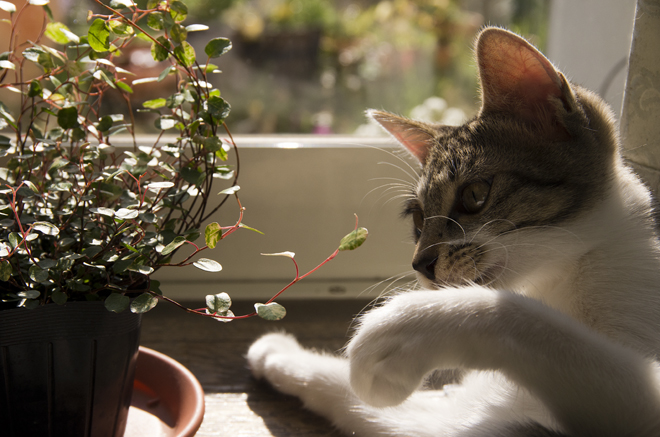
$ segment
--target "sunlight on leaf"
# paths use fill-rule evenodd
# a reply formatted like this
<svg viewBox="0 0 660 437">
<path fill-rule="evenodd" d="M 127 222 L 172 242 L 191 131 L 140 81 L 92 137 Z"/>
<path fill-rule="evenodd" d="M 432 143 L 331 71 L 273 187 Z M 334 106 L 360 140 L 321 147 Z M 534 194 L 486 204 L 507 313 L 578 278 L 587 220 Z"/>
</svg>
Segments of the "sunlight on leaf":
<svg viewBox="0 0 660 437">
<path fill-rule="evenodd" d="M 286 315 L 286 309 L 281 305 L 275 302 L 267 304 L 256 303 L 254 306 L 258 316 L 265 320 L 272 321 L 277 321 L 283 319 Z"/>
<path fill-rule="evenodd" d="M 192 264 L 201 270 L 212 272 L 218 272 L 222 270 L 222 266 L 216 261 L 210 259 L 204 258 L 200 258 Z"/>
<path fill-rule="evenodd" d="M 205 242 L 207 246 L 211 249 L 215 248 L 218 242 L 218 241 L 222 239 L 222 231 L 221 227 L 217 222 L 213 222 L 206 226 L 205 231 Z"/>
<path fill-rule="evenodd" d="M 347 235 L 340 241 L 339 251 L 353 250 L 359 247 L 363 244 L 366 239 L 368 235 L 368 229 L 360 227 Z"/>
</svg>

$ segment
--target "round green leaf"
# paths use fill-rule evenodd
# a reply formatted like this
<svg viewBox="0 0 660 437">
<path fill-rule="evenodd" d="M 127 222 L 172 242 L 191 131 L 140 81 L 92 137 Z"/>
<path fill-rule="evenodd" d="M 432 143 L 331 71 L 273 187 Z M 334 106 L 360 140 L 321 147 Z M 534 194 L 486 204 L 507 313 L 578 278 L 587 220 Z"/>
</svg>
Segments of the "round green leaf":
<svg viewBox="0 0 660 437">
<path fill-rule="evenodd" d="M 31 81 L 30 86 L 28 91 L 28 95 L 29 97 L 33 97 L 42 96 L 43 94 L 43 90 L 41 85 L 39 81 L 38 80 L 35 80 Z"/>
<path fill-rule="evenodd" d="M 340 241 L 339 251 L 353 250 L 359 247 L 363 244 L 366 239 L 368 235 L 368 229 L 360 227 L 347 235 Z"/>
<path fill-rule="evenodd" d="M 56 290 L 51 294 L 51 298 L 53 302 L 59 305 L 62 305 L 67 302 L 68 298 L 67 294 L 63 292 L 60 290 Z"/>
<path fill-rule="evenodd" d="M 154 60 L 160 62 L 165 60 L 170 56 L 171 45 L 165 36 L 161 36 L 156 39 L 157 42 L 153 42 L 151 48 L 151 53 Z M 135 84 L 135 80 L 133 83 Z"/>
<path fill-rule="evenodd" d="M 132 301 L 130 307 L 131 312 L 139 314 L 145 313 L 149 311 L 155 307 L 158 302 L 158 298 L 149 293 L 143 293 Z"/>
<path fill-rule="evenodd" d="M 232 302 L 230 296 L 225 292 L 213 295 L 206 295 L 207 314 L 212 314 L 225 315 L 229 310 L 231 306 Z"/>
<path fill-rule="evenodd" d="M 96 127 L 99 131 L 104 132 L 108 131 L 112 126 L 114 122 L 111 116 L 103 116 L 99 121 Z"/>
<path fill-rule="evenodd" d="M 187 42 L 182 40 L 181 44 L 174 49 L 174 54 L 181 64 L 187 67 L 190 67 L 194 65 L 196 58 L 195 49 Z"/>
<path fill-rule="evenodd" d="M 164 26 L 163 16 L 161 12 L 152 12 L 148 15 L 147 20 L 147 25 L 154 30 L 161 30 L 165 27 Z"/>
<path fill-rule="evenodd" d="M 78 117 L 78 112 L 76 107 L 67 107 L 59 110 L 57 114 L 57 118 L 58 124 L 62 129 L 71 129 L 79 126 Z"/>
<path fill-rule="evenodd" d="M 38 266 L 31 266 L 29 269 L 29 273 L 30 279 L 35 282 L 39 282 L 39 283 L 48 281 L 49 277 L 49 275 L 48 270 L 45 270 Z M 32 297 L 27 297 L 30 298 Z"/>
<path fill-rule="evenodd" d="M 283 319 L 286 315 L 286 309 L 281 305 L 275 302 L 267 304 L 256 303 L 254 306 L 258 316 L 266 320 L 271 321 L 277 321 Z"/>
<path fill-rule="evenodd" d="M 102 52 L 109 51 L 110 47 L 109 41 L 109 37 L 110 33 L 106 26 L 104 19 L 96 18 L 90 27 L 88 33 L 88 42 L 90 46 L 94 51 L 98 52 Z"/>
<path fill-rule="evenodd" d="M 185 27 L 177 23 L 172 27 L 170 31 L 170 35 L 172 39 L 176 44 L 180 44 L 184 42 L 187 38 L 187 34 L 188 32 Z"/>
<path fill-rule="evenodd" d="M 205 52 L 209 58 L 215 58 L 220 56 L 228 52 L 232 48 L 232 44 L 230 40 L 226 38 L 215 38 L 209 41 L 205 47 Z"/>
<path fill-rule="evenodd" d="M 200 258 L 192 264 L 201 270 L 212 272 L 218 272 L 222 270 L 222 266 L 217 262 L 213 260 L 205 258 Z"/>
<path fill-rule="evenodd" d="M 207 225 L 205 229 L 205 242 L 207 246 L 211 249 L 215 248 L 218 242 L 218 241 L 222 239 L 222 231 L 221 227 L 216 221 Z"/>
<path fill-rule="evenodd" d="M 125 310 L 130 304 L 130 298 L 119 293 L 114 292 L 108 296 L 105 300 L 104 304 L 106 309 L 115 313 L 119 313 Z"/>
<path fill-rule="evenodd" d="M 231 110 L 231 106 L 223 98 L 216 96 L 211 96 L 207 102 L 208 107 L 208 111 L 215 119 L 220 120 L 224 120 L 229 114 Z"/>
<path fill-rule="evenodd" d="M 188 9 L 186 5 L 180 1 L 175 0 L 170 2 L 170 14 L 172 18 L 177 22 L 184 21 L 188 13 Z"/>
</svg>

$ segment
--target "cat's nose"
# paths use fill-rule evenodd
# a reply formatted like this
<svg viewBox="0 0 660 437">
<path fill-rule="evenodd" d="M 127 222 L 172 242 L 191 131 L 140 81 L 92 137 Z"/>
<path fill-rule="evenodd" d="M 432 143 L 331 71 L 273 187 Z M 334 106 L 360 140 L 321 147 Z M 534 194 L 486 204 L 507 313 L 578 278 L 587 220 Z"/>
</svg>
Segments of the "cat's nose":
<svg viewBox="0 0 660 437">
<path fill-rule="evenodd" d="M 421 257 L 414 259 L 412 265 L 414 269 L 422 274 L 427 278 L 432 281 L 435 279 L 435 268 L 437 261 L 437 256 L 429 256 L 425 257 Z"/>
</svg>

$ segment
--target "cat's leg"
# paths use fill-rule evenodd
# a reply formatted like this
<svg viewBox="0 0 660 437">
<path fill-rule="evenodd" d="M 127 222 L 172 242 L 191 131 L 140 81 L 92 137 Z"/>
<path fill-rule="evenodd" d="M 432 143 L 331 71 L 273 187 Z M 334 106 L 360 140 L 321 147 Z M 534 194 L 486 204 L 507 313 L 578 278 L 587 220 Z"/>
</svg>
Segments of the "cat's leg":
<svg viewBox="0 0 660 437">
<path fill-rule="evenodd" d="M 303 349 L 292 336 L 285 334 L 267 334 L 256 341 L 250 348 L 247 355 L 249 365 L 255 377 L 266 380 L 281 392 L 299 397 L 307 409 L 327 418 L 348 435 L 364 437 L 491 437 L 509 436 L 509 423 L 489 416 L 488 399 L 499 398 L 503 388 L 493 384 L 492 375 L 484 375 L 472 384 L 479 389 L 476 395 L 460 389 L 451 397 L 440 391 L 418 392 L 396 407 L 382 409 L 365 404 L 352 392 L 349 382 L 349 365 L 346 359 Z M 472 430 L 465 427 L 466 423 L 482 424 L 481 428 Z M 484 390 L 485 385 L 493 388 Z"/>
<path fill-rule="evenodd" d="M 516 295 L 475 286 L 455 289 L 411 292 L 396 296 L 380 307 L 365 314 L 361 319 L 361 325 L 347 349 L 351 365 L 351 384 L 359 397 L 372 405 L 385 406 L 399 404 L 416 389 L 424 375 L 436 368 L 452 368 L 457 367 L 500 370 L 512 380 L 526 388 L 544 403 L 566 430 L 577 435 L 630 435 L 643 436 L 660 435 L 660 393 L 655 364 L 643 358 L 638 354 L 605 338 L 565 315 L 534 300 Z"/>
</svg>

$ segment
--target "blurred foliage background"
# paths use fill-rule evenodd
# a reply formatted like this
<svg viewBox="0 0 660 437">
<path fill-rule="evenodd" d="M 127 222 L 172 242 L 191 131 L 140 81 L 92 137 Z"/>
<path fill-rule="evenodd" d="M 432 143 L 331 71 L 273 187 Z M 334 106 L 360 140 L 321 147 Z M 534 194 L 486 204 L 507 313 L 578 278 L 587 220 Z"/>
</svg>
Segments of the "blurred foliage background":
<svg viewBox="0 0 660 437">
<path fill-rule="evenodd" d="M 291 133 L 344 134 L 374 134 L 373 128 L 365 123 L 364 111 L 368 108 L 384 109 L 407 116 L 448 123 L 458 123 L 476 112 L 479 99 L 475 64 L 472 54 L 473 41 L 480 28 L 487 24 L 504 26 L 522 34 L 543 49 L 546 41 L 549 0 L 184 0 L 189 9 L 189 21 L 209 26 L 204 32 L 191 32 L 187 39 L 200 53 L 207 39 L 224 35 L 233 41 L 233 50 L 222 59 L 212 83 L 233 106 L 228 122 L 234 133 L 253 134 Z M 137 73 L 136 78 L 158 76 L 167 65 L 154 62 L 146 45 L 123 55 L 123 67 Z M 86 21 L 88 10 L 101 11 L 92 0 L 52 0 L 60 6 L 61 20 L 73 29 Z M 163 95 L 155 87 L 176 87 L 174 83 L 164 81 L 136 88 L 133 105 L 137 108 L 155 95 Z M 151 131 L 153 123 L 145 113 L 141 126 L 146 133 Z M 147 0 L 136 0 L 141 7 Z"/>
</svg>

